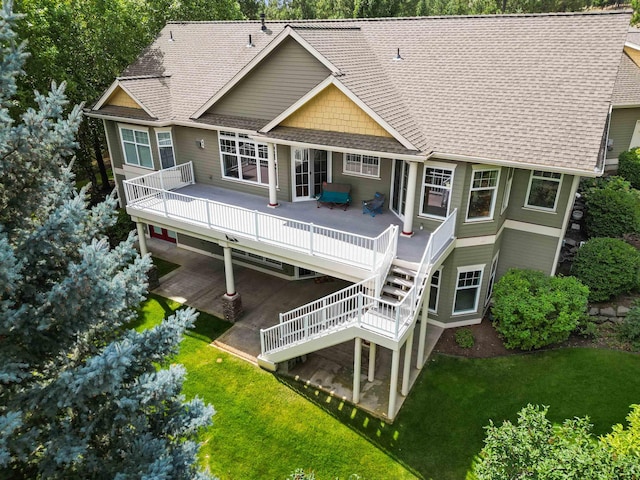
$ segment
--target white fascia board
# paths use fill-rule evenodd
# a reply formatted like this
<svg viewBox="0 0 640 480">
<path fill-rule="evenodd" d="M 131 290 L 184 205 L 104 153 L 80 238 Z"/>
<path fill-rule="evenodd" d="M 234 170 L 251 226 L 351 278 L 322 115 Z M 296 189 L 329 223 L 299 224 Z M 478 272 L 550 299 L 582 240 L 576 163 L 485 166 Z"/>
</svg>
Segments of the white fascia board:
<svg viewBox="0 0 640 480">
<path fill-rule="evenodd" d="M 636 44 L 632 42 L 626 41 L 624 45 L 624 47 L 628 47 L 635 50 L 640 51 L 640 45 Z"/>
<path fill-rule="evenodd" d="M 100 98 L 96 104 L 94 105 L 93 109 L 97 110 L 101 108 L 107 100 L 119 85 L 119 81 L 116 79 L 110 86 L 107 90 Z"/>
<path fill-rule="evenodd" d="M 128 90 L 117 78 L 111 85 L 107 91 L 103 94 L 99 100 L 94 106 L 91 110 L 98 110 L 103 107 L 105 103 L 118 87 L 120 88 L 136 102 L 148 115 L 152 117 L 157 118 L 146 106 L 135 97 L 130 90 Z"/>
<path fill-rule="evenodd" d="M 524 162 L 518 162 L 495 159 L 490 159 L 486 158 L 455 154 L 450 154 L 436 151 L 430 156 L 433 158 L 456 161 L 481 164 L 512 167 L 522 169 L 539 170 L 572 175 L 577 175 L 589 177 L 596 177 L 602 175 L 598 171 L 567 168 L 552 166 L 546 166 Z"/>
<path fill-rule="evenodd" d="M 334 85 L 346 96 L 352 101 L 362 110 L 372 118 L 386 131 L 406 148 L 412 150 L 419 151 L 414 145 L 401 135 L 375 112 L 363 102 L 335 77 L 329 76 L 305 95 L 270 122 L 259 131 L 262 133 L 267 133 L 274 128 L 330 85 Z"/>
<path fill-rule="evenodd" d="M 155 127 L 166 127 L 176 124 L 171 121 L 145 120 L 139 119 L 134 119 L 123 117 L 107 114 L 102 113 L 98 111 L 90 111 L 86 110 L 82 113 L 87 117 L 94 118 L 122 123 Z"/>
<path fill-rule="evenodd" d="M 298 34 L 292 28 L 287 26 L 261 51 L 248 63 L 226 84 L 215 94 L 199 109 L 190 117 L 196 119 L 202 115 L 222 97 L 232 89 L 236 85 L 266 57 L 282 43 L 286 39 L 290 37 L 295 39 L 298 43 L 330 70 L 335 75 L 342 74 L 339 70 Z"/>
</svg>

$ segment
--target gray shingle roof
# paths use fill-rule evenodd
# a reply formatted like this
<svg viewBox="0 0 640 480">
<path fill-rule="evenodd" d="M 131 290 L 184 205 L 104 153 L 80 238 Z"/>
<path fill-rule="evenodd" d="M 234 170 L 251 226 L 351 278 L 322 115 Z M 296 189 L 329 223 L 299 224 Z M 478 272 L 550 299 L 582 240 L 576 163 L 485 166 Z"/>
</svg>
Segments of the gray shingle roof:
<svg viewBox="0 0 640 480">
<path fill-rule="evenodd" d="M 628 55 L 623 54 L 618 73 L 613 95 L 613 105 L 617 107 L 630 106 L 636 106 L 640 105 L 640 68 L 630 59 Z"/>
<path fill-rule="evenodd" d="M 630 17 L 628 12 L 601 13 L 410 18 L 288 22 L 296 32 L 340 70 L 339 80 L 398 132 L 425 153 L 434 152 L 590 171 L 595 167 Z M 204 22 L 200 23 L 169 23 L 139 60 L 125 71 L 124 75 L 171 75 L 166 87 L 170 93 L 168 99 L 160 87 L 142 89 L 139 99 L 155 114 L 185 121 L 223 87 L 288 24 L 281 22 L 267 22 L 271 35 L 261 34 L 259 22 Z M 246 48 L 249 33 L 256 48 Z M 398 47 L 403 60 L 392 60 Z M 171 107 L 161 108 L 163 101 Z"/>
</svg>

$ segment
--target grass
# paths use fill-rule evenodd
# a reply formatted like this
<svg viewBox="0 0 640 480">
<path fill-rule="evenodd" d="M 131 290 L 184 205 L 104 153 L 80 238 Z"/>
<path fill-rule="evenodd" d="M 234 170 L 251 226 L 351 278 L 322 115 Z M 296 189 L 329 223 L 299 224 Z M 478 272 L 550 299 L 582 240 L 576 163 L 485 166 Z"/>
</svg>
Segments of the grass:
<svg viewBox="0 0 640 480">
<path fill-rule="evenodd" d="M 158 271 L 158 277 L 160 278 L 163 276 L 180 267 L 180 265 L 162 259 L 157 257 L 153 257 L 153 263 L 156 267 Z"/>
<path fill-rule="evenodd" d="M 517 412 L 528 403 L 550 405 L 549 418 L 557 423 L 569 417 L 589 415 L 597 435 L 606 434 L 614 423 L 624 423 L 630 404 L 640 402 L 640 383 L 633 381 L 640 371 L 640 356 L 616 351 L 589 349 L 567 349 L 489 359 L 465 359 L 443 356 L 432 358 L 393 425 L 388 425 L 336 398 L 294 381 L 281 379 L 209 346 L 210 341 L 230 326 L 214 317 L 201 315 L 195 330 L 185 337 L 177 361 L 186 365 L 189 374 L 184 389 L 187 396 L 199 395 L 219 409 L 212 426 L 203 433 L 202 460 L 220 479 L 284 479 L 295 467 L 314 468 L 319 480 L 343 478 L 355 472 L 367 479 L 431 478 L 439 480 L 463 479 L 474 457 L 483 446 L 484 428 L 490 421 L 515 420 Z M 154 296 L 144 306 L 138 328 L 146 328 L 178 305 Z"/>
</svg>

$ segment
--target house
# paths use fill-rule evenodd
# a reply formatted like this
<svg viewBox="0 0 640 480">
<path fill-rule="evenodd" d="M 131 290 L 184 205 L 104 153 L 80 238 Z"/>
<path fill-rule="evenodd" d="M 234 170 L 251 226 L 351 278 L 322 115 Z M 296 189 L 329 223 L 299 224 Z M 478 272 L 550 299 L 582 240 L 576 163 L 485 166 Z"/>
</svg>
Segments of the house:
<svg viewBox="0 0 640 480">
<path fill-rule="evenodd" d="M 238 262 L 295 279 L 319 273 L 354 282 L 343 291 L 283 314 L 261 333 L 261 366 L 272 369 L 292 358 L 355 338 L 354 371 L 361 371 L 363 341 L 370 347 L 369 362 L 375 362 L 375 347 L 392 350 L 388 418 L 394 418 L 397 395 L 409 393 L 408 365 L 423 366 L 427 324 L 451 327 L 480 323 L 496 280 L 510 267 L 535 268 L 554 275 L 580 178 L 603 174 L 613 95 L 630 19 L 629 12 L 272 22 L 267 21 L 171 23 L 85 114 L 103 120 L 119 194 L 139 230 L 141 251 L 145 252 L 145 234 L 225 259 L 227 318 L 239 318 L 242 292 L 236 292 L 232 266 Z M 350 186 L 351 206 L 345 211 L 315 205 L 324 182 Z M 385 195 L 384 212 L 374 217 L 360 212 L 362 203 L 378 192 Z M 360 400 L 361 375 L 353 375 L 353 403 Z M 418 342 L 416 359 L 408 347 Z"/>
</svg>

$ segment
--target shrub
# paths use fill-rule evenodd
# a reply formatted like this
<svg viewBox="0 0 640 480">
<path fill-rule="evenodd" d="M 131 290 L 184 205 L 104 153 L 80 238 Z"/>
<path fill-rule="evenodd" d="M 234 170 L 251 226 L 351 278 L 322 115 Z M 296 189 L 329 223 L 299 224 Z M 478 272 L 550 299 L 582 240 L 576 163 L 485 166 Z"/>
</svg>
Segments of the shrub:
<svg viewBox="0 0 640 480">
<path fill-rule="evenodd" d="M 524 350 L 530 350 L 566 340 L 586 314 L 589 289 L 574 277 L 549 277 L 540 271 L 511 269 L 495 284 L 493 296 L 494 300 L 492 312 L 495 317 L 494 324 L 497 331 L 502 335 L 506 348 L 518 348 Z"/>
<path fill-rule="evenodd" d="M 136 229 L 136 226 L 127 213 L 125 209 L 118 209 L 116 221 L 113 225 L 105 230 L 105 234 L 109 239 L 111 246 L 114 247 L 126 239 L 131 231 Z"/>
<path fill-rule="evenodd" d="M 638 232 L 640 228 L 640 198 L 637 191 L 631 188 L 630 183 L 620 177 L 610 177 L 602 181 L 595 182 L 584 193 L 586 209 L 585 224 L 589 237 L 620 237 L 624 234 Z"/>
<path fill-rule="evenodd" d="M 620 326 L 619 335 L 622 340 L 629 343 L 635 351 L 640 351 L 640 304 L 637 300 L 633 307 L 631 308 L 626 317 Z"/>
<path fill-rule="evenodd" d="M 605 301 L 620 294 L 627 293 L 637 287 L 640 270 L 640 254 L 635 248 L 621 240 L 610 238 L 594 238 L 589 240 L 578 250 L 571 269 L 571 273 L 588 286 L 590 291 L 589 298 L 590 302 L 598 302 Z"/>
<path fill-rule="evenodd" d="M 619 156 L 618 171 L 618 175 L 622 177 L 629 182 L 633 188 L 640 189 L 640 149 L 633 149 L 628 151 L 622 152 Z"/>
<path fill-rule="evenodd" d="M 472 348 L 475 343 L 475 339 L 473 334 L 471 330 L 467 328 L 458 329 L 455 333 L 455 340 L 458 346 L 465 348 Z"/>
</svg>

